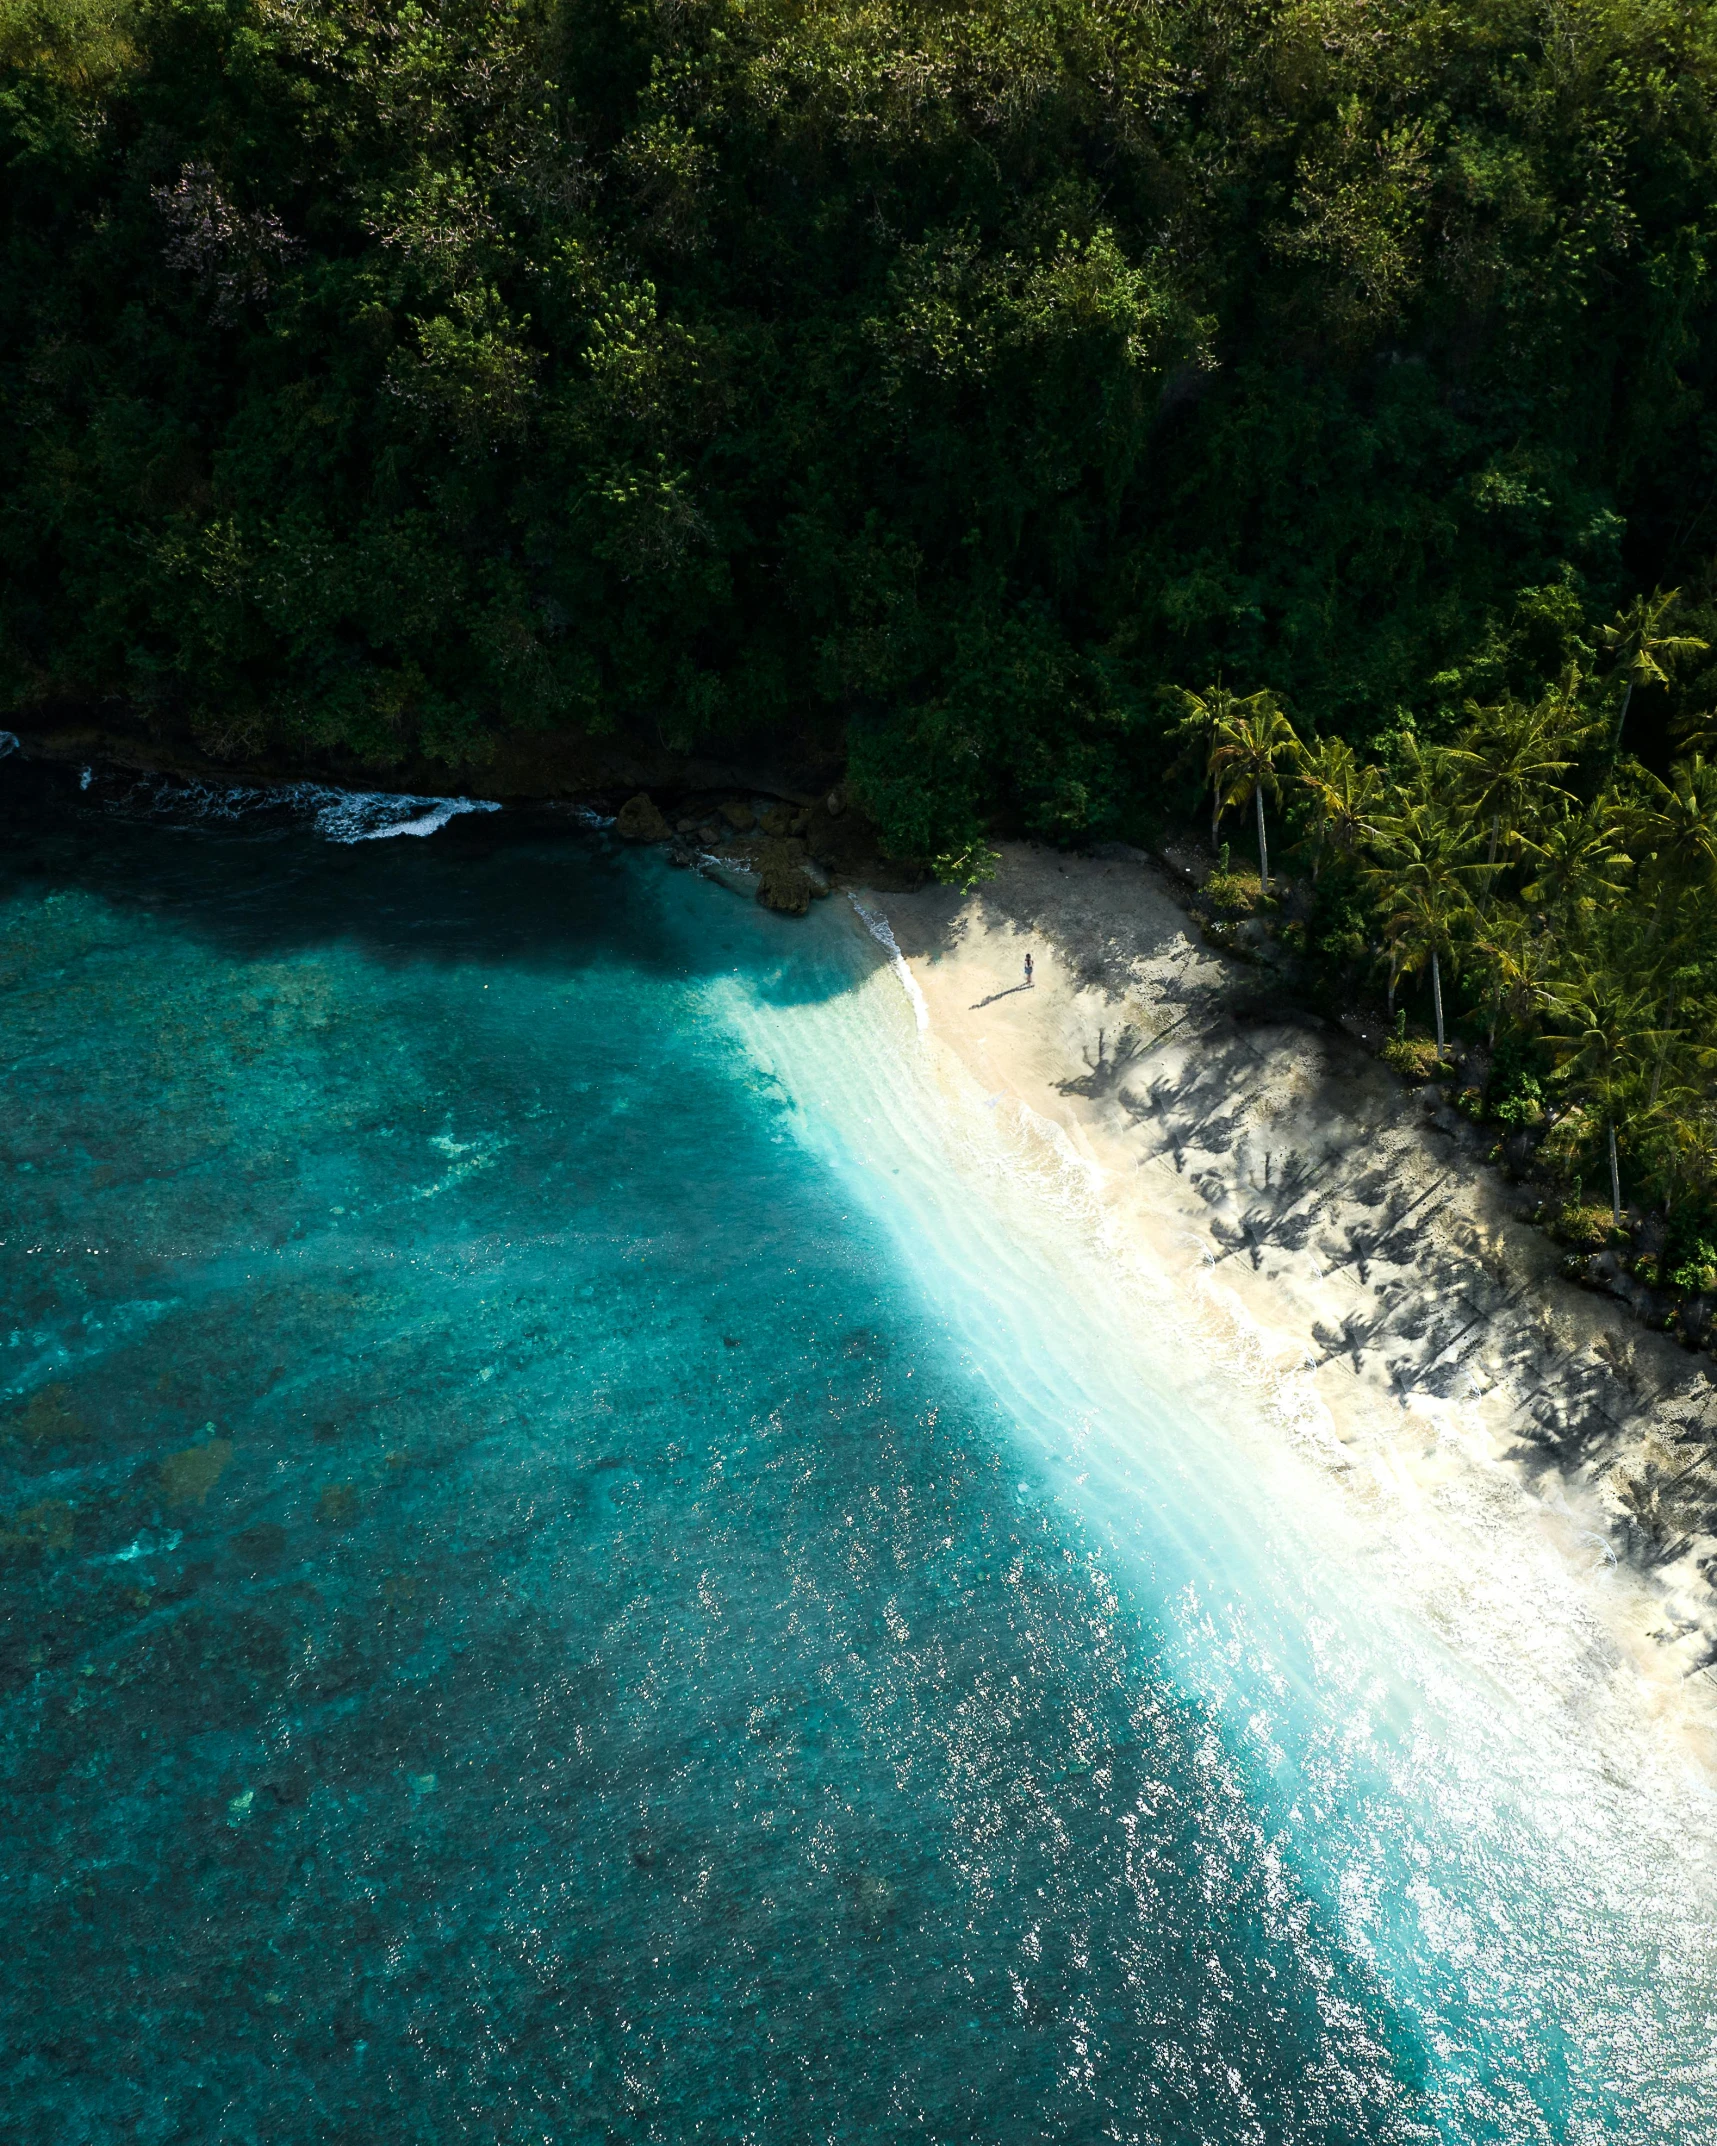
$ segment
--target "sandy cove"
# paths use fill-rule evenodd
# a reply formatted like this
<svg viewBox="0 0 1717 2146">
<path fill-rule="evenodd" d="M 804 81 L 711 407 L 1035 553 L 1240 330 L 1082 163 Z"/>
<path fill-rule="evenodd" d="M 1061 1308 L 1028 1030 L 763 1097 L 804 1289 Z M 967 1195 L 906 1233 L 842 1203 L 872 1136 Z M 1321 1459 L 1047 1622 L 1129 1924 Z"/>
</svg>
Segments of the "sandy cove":
<svg viewBox="0 0 1717 2146">
<path fill-rule="evenodd" d="M 1559 1582 L 1642 1667 L 1663 1708 L 1708 1732 L 1717 1700 L 1717 1385 L 1708 1361 L 1643 1328 L 1620 1305 L 1563 1280 L 1557 1247 L 1515 1215 L 1520 1193 L 1482 1161 L 1492 1138 L 1402 1082 L 1342 1030 L 1280 1001 L 1259 971 L 1207 947 L 1161 869 L 1134 856 L 1080 860 L 1018 843 L 1004 849 L 995 880 L 968 897 L 945 887 L 864 897 L 889 923 L 927 1004 L 932 1044 L 951 1056 L 947 1070 L 1058 1125 L 1097 1172 L 1114 1224 L 1155 1269 L 1172 1276 L 1226 1360 L 1267 1369 L 1298 1432 L 1356 1499 L 1430 1517 L 1479 1571 L 1495 1547 L 1487 1511 L 1559 1568 Z M 1026 951 L 1037 968 L 1033 989 L 1022 986 Z"/>
</svg>

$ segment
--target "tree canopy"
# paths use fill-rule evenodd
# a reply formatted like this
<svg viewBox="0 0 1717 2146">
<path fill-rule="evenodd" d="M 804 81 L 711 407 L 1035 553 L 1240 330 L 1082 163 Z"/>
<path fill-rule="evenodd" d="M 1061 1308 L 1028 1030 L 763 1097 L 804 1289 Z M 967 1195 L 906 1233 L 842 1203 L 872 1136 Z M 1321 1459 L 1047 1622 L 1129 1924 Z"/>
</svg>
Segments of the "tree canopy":
<svg viewBox="0 0 1717 2146">
<path fill-rule="evenodd" d="M 1615 748 L 1612 710 L 1638 652 L 1626 647 L 1627 613 L 1608 636 L 1610 671 L 1589 679 L 1571 667 L 1537 700 L 1473 704 L 1452 742 L 1427 744 L 1404 731 L 1382 765 L 1361 759 L 1344 740 L 1282 738 L 1276 757 L 1236 755 L 1239 703 L 1224 689 L 1181 693 L 1184 734 L 1218 806 L 1235 799 L 1237 767 L 1284 798 L 1295 876 L 1271 902 L 1262 839 L 1259 877 L 1227 870 L 1227 850 L 1200 893 L 1208 928 L 1232 946 L 1235 910 L 1250 912 L 1252 958 L 1276 939 L 1275 964 L 1336 1011 L 1353 1011 L 1381 986 L 1396 1029 L 1383 1054 L 1410 1076 L 1443 1078 L 1462 1109 L 1506 1132 L 1495 1153 L 1549 1191 L 1545 1219 L 1583 1252 L 1630 1259 L 1636 1280 L 1677 1292 L 1668 1315 L 1693 1340 L 1717 1338 L 1717 771 L 1702 756 L 1709 725 L 1695 723 L 1665 779 Z M 1396 995 L 1428 970 L 1433 1037 L 1411 1037 Z M 1659 654 L 1674 665 L 1701 653 L 1683 636 L 1659 640 Z M 1601 1212 L 1583 1199 L 1585 1184 L 1601 1169 L 1609 1197 Z M 1676 608 L 1651 598 L 1661 624 Z"/>
<path fill-rule="evenodd" d="M 789 737 L 830 745 L 898 852 L 962 860 L 998 825 L 1062 841 L 1147 828 L 1176 748 L 1167 686 L 1210 677 L 1272 694 L 1300 736 L 1344 739 L 1370 758 L 1407 730 L 1449 736 L 1467 704 L 1537 697 L 1568 663 L 1612 670 L 1631 746 L 1713 698 L 1687 651 L 1666 691 L 1651 591 L 1680 587 L 1677 636 L 1717 643 L 1712 223 L 1717 10 L 1673 0 L 623 0 L 0 0 L 0 673 L 8 706 L 120 703 L 232 757 L 333 748 L 377 768 L 414 754 L 478 768 L 501 730 L 611 729 L 675 746 Z"/>
</svg>

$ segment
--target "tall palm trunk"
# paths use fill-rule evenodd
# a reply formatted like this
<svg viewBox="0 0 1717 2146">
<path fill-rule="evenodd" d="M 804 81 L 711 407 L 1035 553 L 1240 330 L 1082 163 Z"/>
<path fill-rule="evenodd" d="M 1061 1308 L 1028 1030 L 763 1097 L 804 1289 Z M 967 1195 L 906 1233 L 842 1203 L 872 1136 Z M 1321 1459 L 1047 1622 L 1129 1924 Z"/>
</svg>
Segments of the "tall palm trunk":
<svg viewBox="0 0 1717 2146">
<path fill-rule="evenodd" d="M 1266 898 L 1269 892 L 1270 878 L 1263 798 L 1263 787 L 1261 781 L 1254 786 L 1254 802 L 1260 862 L 1261 889 Z"/>
<path fill-rule="evenodd" d="M 1436 1043 L 1439 1061 L 1443 1058 L 1445 1042 L 1443 999 L 1440 976 L 1440 962 L 1438 953 L 1434 947 L 1431 954 Z"/>
<path fill-rule="evenodd" d="M 1670 1028 L 1666 1026 L 1658 1051 L 1649 1094 L 1648 1108 L 1655 1108 L 1658 1098 L 1670 1040 Z M 1678 983 L 1672 983 L 1668 1007 L 1668 1023 L 1673 1024 L 1678 993 Z"/>
<path fill-rule="evenodd" d="M 1613 1116 L 1607 1122 L 1608 1144 L 1608 1155 L 1611 1180 L 1613 1225 L 1619 1228 L 1622 1220 L 1616 1128 Z"/>
<path fill-rule="evenodd" d="M 1630 679 L 1625 684 L 1616 727 L 1612 743 L 1612 749 L 1619 748 L 1635 682 Z"/>
</svg>

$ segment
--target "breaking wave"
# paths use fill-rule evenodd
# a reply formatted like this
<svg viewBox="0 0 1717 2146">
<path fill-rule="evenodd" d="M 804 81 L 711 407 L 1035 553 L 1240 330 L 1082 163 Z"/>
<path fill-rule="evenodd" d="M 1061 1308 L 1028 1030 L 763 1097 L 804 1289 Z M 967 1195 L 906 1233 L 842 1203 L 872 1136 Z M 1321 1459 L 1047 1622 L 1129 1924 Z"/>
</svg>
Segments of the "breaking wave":
<svg viewBox="0 0 1717 2146">
<path fill-rule="evenodd" d="M 101 811 L 164 826 L 192 827 L 277 822 L 284 825 L 307 824 L 323 839 L 343 845 L 402 836 L 429 837 L 460 815 L 501 811 L 498 801 L 387 792 L 352 791 L 309 782 L 274 785 L 231 785 L 86 768 L 80 776 L 80 789 Z"/>
</svg>

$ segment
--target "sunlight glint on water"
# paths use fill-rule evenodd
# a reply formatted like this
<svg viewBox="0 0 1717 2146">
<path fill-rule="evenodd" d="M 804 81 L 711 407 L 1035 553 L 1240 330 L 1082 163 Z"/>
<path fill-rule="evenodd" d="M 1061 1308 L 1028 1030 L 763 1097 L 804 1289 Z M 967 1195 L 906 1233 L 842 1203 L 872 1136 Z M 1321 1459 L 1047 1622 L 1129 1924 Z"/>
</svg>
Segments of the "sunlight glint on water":
<svg viewBox="0 0 1717 2146">
<path fill-rule="evenodd" d="M 1172 1280 L 1128 1268 L 1091 1186 L 1044 1128 L 962 1086 L 855 918 L 836 903 L 789 928 L 684 875 L 500 815 L 466 816 L 421 841 L 337 845 L 272 806 L 191 832 L 114 821 L 32 774 L 0 881 L 8 1213 L 4 1237 L 5 1916 L 16 1956 L 1 2001 L 15 2135 L 67 2139 L 737 2140 L 1701 2140 L 1711 2098 L 1710 1807 L 1583 1664 L 1585 1641 L 1546 1595 L 1542 1677 L 1473 1611 L 1436 1623 L 1440 1569 L 1350 1510 L 1241 1360 L 1223 1370 Z"/>
<path fill-rule="evenodd" d="M 940 1310 L 970 1372 L 994 1392 L 1017 1448 L 1084 1532 L 1112 1547 L 1117 1583 L 1140 1617 L 1176 1635 L 1166 1657 L 1181 1688 L 1216 1703 L 1246 1756 L 1249 1788 L 1286 1865 L 1336 1917 L 1345 1941 L 1412 2018 L 1430 2056 L 1430 2108 L 1442 2137 L 1698 2137 L 1717 2101 L 1717 1931 L 1712 1784 L 1677 1745 L 1664 1748 L 1585 1602 L 1567 1600 L 1567 1574 L 1540 1596 L 1526 1591 L 1546 1561 L 1535 1543 L 1486 1543 L 1517 1583 L 1501 1630 L 1467 1618 L 1459 1654 L 1411 1610 L 1442 1611 L 1451 1544 L 1421 1530 L 1419 1570 L 1403 1571 L 1284 1430 L 1294 1406 L 1219 1359 L 1163 1277 L 1129 1258 L 1066 1135 L 1021 1106 L 1001 1106 L 924 1042 L 921 998 L 908 1011 L 879 974 L 852 995 L 745 1022 L 753 1050 L 798 1100 L 800 1137 L 884 1224 L 924 1301 Z M 1519 1625 L 1545 1625 L 1522 1649 Z"/>
</svg>

